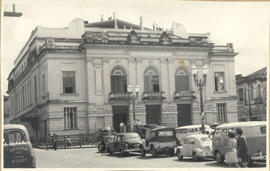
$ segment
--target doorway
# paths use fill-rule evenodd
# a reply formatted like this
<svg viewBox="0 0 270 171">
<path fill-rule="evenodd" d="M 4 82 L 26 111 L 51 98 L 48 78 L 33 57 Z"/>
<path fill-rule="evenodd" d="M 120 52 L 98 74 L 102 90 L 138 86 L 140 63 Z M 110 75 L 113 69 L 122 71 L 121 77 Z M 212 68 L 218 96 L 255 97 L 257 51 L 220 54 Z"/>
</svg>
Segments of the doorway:
<svg viewBox="0 0 270 171">
<path fill-rule="evenodd" d="M 128 116 L 129 110 L 128 106 L 112 106 L 113 112 L 113 128 L 116 132 L 120 132 L 120 123 L 123 122 L 127 127 L 128 121 Z"/>
<path fill-rule="evenodd" d="M 179 127 L 181 126 L 190 125 L 192 124 L 191 111 L 191 104 L 178 104 L 177 107 L 178 114 L 177 117 L 178 121 L 178 125 Z"/>
<path fill-rule="evenodd" d="M 156 124 L 160 125 L 161 123 L 161 105 L 146 105 L 146 124 Z"/>
</svg>

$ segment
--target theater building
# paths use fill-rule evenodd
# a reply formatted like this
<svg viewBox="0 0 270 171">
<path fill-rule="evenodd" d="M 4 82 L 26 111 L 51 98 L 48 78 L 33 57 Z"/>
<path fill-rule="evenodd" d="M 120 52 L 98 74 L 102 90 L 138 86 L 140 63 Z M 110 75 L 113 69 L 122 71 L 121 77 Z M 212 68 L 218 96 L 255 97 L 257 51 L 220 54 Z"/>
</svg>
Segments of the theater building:
<svg viewBox="0 0 270 171">
<path fill-rule="evenodd" d="M 152 29 L 144 27 L 142 17 L 138 25 L 118 19 L 114 16 L 105 21 L 95 22 L 88 22 L 81 19 L 74 19 L 67 28 L 52 28 L 36 27 L 15 61 L 15 65 L 8 78 L 9 82 L 8 92 L 10 96 L 11 110 L 14 122 L 19 122 L 26 125 L 33 139 L 43 141 L 47 133 L 55 133 L 60 135 L 92 133 L 101 128 L 111 127 L 118 131 L 120 123 L 124 123 L 132 129 L 136 120 L 144 124 L 161 124 L 173 127 L 201 123 L 200 92 L 193 79 L 206 78 L 202 93 L 203 106 L 206 113 L 205 119 L 206 123 L 219 122 L 230 122 L 237 121 L 237 101 L 234 68 L 234 57 L 238 54 L 234 52 L 232 43 L 224 45 L 215 45 L 210 39 L 210 34 L 188 33 L 182 24 L 172 23 L 172 28 L 164 30 L 153 25 Z M 197 69 L 197 73 L 193 74 L 193 68 Z M 209 71 L 203 73 L 203 68 Z"/>
<path fill-rule="evenodd" d="M 262 121 L 260 120 L 266 121 L 267 117 L 266 118 L 267 90 L 267 68 L 265 67 L 261 69 L 246 76 L 238 75 L 236 75 L 236 85 L 238 97 L 238 117 L 239 121 Z"/>
</svg>

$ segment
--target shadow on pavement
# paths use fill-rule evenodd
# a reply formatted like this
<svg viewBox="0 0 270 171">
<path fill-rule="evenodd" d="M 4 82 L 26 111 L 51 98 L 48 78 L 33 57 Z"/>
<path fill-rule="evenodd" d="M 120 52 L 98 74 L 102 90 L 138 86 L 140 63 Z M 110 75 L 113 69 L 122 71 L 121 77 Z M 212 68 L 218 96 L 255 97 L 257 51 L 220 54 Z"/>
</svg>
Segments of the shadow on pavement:
<svg viewBox="0 0 270 171">
<path fill-rule="evenodd" d="M 212 159 L 207 159 L 194 161 L 192 158 L 185 158 L 181 160 L 178 160 L 176 157 L 175 161 L 182 162 L 204 162 L 215 161 Z"/>
<path fill-rule="evenodd" d="M 157 158 L 155 159 L 160 158 L 172 158 L 173 157 L 174 158 L 176 156 L 172 156 L 160 155 L 156 157 L 152 157 L 151 155 L 147 155 L 143 157 L 141 156 L 139 156 L 138 159 L 153 159 Z"/>
<path fill-rule="evenodd" d="M 110 154 L 106 153 L 105 155 L 104 153 L 104 156 L 111 157 L 124 158 L 128 157 L 132 157 L 140 155 L 141 154 L 133 153 L 125 154 L 123 157 L 120 153 L 116 153 Z"/>
</svg>

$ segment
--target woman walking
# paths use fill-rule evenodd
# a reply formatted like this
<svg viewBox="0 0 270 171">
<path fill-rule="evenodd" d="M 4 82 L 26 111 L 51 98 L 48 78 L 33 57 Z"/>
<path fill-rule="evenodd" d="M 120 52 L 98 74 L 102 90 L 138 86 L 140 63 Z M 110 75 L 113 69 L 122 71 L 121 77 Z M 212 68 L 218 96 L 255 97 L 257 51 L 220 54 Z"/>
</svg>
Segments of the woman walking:
<svg viewBox="0 0 270 171">
<path fill-rule="evenodd" d="M 235 138 L 235 134 L 233 132 L 229 132 L 228 135 L 229 139 L 228 144 L 228 150 L 226 154 L 225 155 L 225 163 L 229 165 L 229 167 L 233 166 L 235 167 L 239 167 L 238 162 L 237 152 L 236 147 L 237 149 L 237 143 Z"/>
</svg>

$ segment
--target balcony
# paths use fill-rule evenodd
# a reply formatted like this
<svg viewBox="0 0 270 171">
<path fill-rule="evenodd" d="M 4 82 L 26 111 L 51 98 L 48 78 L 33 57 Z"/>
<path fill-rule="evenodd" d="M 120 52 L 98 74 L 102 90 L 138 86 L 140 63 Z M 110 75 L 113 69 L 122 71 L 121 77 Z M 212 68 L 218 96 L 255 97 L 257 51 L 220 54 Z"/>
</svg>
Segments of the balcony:
<svg viewBox="0 0 270 171">
<path fill-rule="evenodd" d="M 125 92 L 123 93 L 116 93 L 110 92 L 109 95 L 109 101 L 116 100 L 129 100 L 130 96 L 130 93 Z"/>
<path fill-rule="evenodd" d="M 197 97 L 193 96 L 194 91 L 178 91 L 180 92 L 175 92 L 174 99 L 192 99 Z"/>
<path fill-rule="evenodd" d="M 143 100 L 150 99 L 166 99 L 165 94 L 164 92 L 144 92 L 143 95 Z"/>
</svg>

